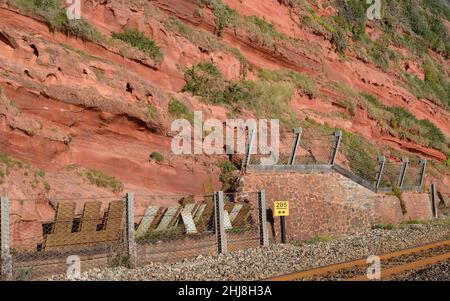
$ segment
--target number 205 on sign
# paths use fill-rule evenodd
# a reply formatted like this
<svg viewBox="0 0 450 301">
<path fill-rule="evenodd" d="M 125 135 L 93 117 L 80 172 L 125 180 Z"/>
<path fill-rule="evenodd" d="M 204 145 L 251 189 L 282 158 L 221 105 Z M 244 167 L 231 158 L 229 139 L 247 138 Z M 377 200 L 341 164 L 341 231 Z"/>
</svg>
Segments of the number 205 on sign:
<svg viewBox="0 0 450 301">
<path fill-rule="evenodd" d="M 274 216 L 289 216 L 289 202 L 287 201 L 275 201 L 274 204 Z"/>
</svg>

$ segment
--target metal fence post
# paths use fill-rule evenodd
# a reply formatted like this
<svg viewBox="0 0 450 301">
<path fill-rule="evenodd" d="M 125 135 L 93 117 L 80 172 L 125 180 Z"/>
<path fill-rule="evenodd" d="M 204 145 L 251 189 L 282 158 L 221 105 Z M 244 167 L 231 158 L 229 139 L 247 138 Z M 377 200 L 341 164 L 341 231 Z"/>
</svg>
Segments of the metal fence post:
<svg viewBox="0 0 450 301">
<path fill-rule="evenodd" d="M 258 193 L 258 199 L 259 219 L 260 243 L 261 246 L 267 246 L 269 245 L 268 238 L 267 225 L 266 220 L 267 222 L 266 211 L 266 207 L 265 190 L 259 190 Z"/>
<path fill-rule="evenodd" d="M 133 266 L 136 262 L 137 255 L 136 251 L 135 234 L 135 210 L 134 193 L 126 193 L 126 213 L 127 211 L 126 220 L 126 234 L 127 250 L 129 258 Z"/>
<path fill-rule="evenodd" d="M 336 160 L 336 159 L 340 145 L 342 136 L 342 131 L 338 130 L 340 131 L 335 131 L 334 135 L 335 137 L 335 143 L 332 154 L 331 163 L 329 164 L 334 165 Z"/>
<path fill-rule="evenodd" d="M 422 159 L 420 162 L 421 166 L 420 176 L 419 187 L 419 191 L 421 191 L 422 190 L 424 181 L 426 168 L 427 162 L 427 160 L 426 159 Z"/>
<path fill-rule="evenodd" d="M 12 279 L 12 257 L 10 253 L 10 242 L 9 219 L 9 201 L 7 197 L 1 197 L 0 212 L 0 226 L 1 236 L 0 234 L 1 239 L 0 244 L 1 242 L 1 275 L 4 280 L 8 280 Z"/>
<path fill-rule="evenodd" d="M 437 184 L 433 183 L 431 185 L 431 193 L 432 211 L 433 217 L 436 218 L 438 217 L 438 210 L 436 202 L 437 198 L 437 194 L 436 185 Z"/>
<path fill-rule="evenodd" d="M 401 190 L 402 188 L 407 171 L 409 163 L 409 159 L 407 158 L 403 158 L 402 161 L 403 162 L 401 170 L 398 181 L 398 186 Z"/>
<path fill-rule="evenodd" d="M 214 211 L 215 229 L 217 241 L 217 246 L 218 254 L 227 254 L 227 239 L 224 224 L 224 195 L 223 191 L 219 191 L 214 193 Z"/>
<path fill-rule="evenodd" d="M 375 187 L 375 191 L 378 192 L 378 191 L 381 181 L 384 170 L 385 165 L 386 161 L 386 157 L 385 156 L 381 156 L 379 157 L 380 169 L 377 178 Z"/>
<path fill-rule="evenodd" d="M 251 152 L 253 145 L 254 139 L 254 135 L 255 133 L 253 129 L 251 130 L 249 130 L 248 140 L 246 146 L 244 157 L 242 163 L 241 170 L 245 170 L 245 169 L 250 163 Z"/>
<path fill-rule="evenodd" d="M 293 165 L 295 162 L 296 153 L 300 142 L 302 132 L 302 128 L 295 128 L 293 131 L 295 135 L 292 146 L 292 148 L 289 160 L 289 165 Z"/>
</svg>

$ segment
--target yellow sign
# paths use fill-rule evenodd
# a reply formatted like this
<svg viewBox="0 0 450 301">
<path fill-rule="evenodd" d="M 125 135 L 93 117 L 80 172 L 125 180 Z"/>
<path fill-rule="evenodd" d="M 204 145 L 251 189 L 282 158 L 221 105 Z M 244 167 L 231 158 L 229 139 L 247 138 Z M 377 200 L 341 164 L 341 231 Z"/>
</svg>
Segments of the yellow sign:
<svg viewBox="0 0 450 301">
<path fill-rule="evenodd" d="M 275 201 L 274 204 L 274 216 L 289 216 L 289 202 L 287 201 Z"/>
</svg>

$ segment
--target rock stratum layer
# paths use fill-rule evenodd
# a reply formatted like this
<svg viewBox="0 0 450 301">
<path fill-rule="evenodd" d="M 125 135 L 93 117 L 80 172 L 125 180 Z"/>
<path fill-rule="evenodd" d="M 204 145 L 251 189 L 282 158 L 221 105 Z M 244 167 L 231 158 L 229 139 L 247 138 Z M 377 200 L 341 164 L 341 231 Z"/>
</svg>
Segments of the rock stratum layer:
<svg viewBox="0 0 450 301">
<path fill-rule="evenodd" d="M 174 156 L 170 149 L 171 137 L 170 124 L 174 117 L 170 112 L 169 104 L 175 97 L 191 111 L 201 110 L 205 118 L 227 119 L 229 106 L 204 101 L 188 92 L 182 92 L 185 84 L 185 69 L 204 61 L 212 62 L 217 66 L 227 81 L 238 81 L 244 76 L 246 80 L 258 81 L 261 70 L 291 70 L 315 80 L 317 90 L 313 95 L 298 87 L 286 106 L 298 121 L 310 121 L 333 128 L 340 128 L 371 141 L 379 148 L 389 148 L 391 154 L 406 152 L 432 160 L 442 167 L 428 177 L 428 181 L 435 180 L 445 192 L 450 182 L 448 171 L 444 165 L 448 154 L 442 149 L 389 133 L 370 113 L 367 107 L 357 104 L 353 107 L 345 105 L 352 93 L 366 93 L 375 96 L 383 106 L 404 108 L 419 120 L 430 120 L 445 136 L 450 136 L 450 111 L 430 99 L 418 97 L 405 86 L 403 72 L 424 79 L 424 68 L 407 49 L 391 45 L 386 48 L 400 55 L 395 68 L 384 69 L 359 55 L 350 45 L 343 55 L 338 53 L 332 37 L 306 26 L 291 1 L 261 0 L 235 0 L 217 1 L 234 10 L 241 20 L 264 20 L 276 38 L 271 43 L 267 36 L 259 36 L 241 24 L 218 31 L 217 8 L 206 1 L 182 0 L 146 1 L 82 1 L 82 18 L 93 26 L 102 38 L 88 39 L 56 29 L 45 19 L 31 10 L 24 10 L 23 1 L 0 1 L 0 85 L 1 89 L 0 126 L 0 150 L 11 169 L 4 175 L 1 186 L 11 198 L 50 199 L 54 197 L 87 197 L 133 191 L 137 193 L 186 194 L 201 195 L 204 191 L 204 183 L 212 179 L 214 188 L 221 188 L 217 163 L 227 157 L 202 155 Z M 155 41 L 164 56 L 156 59 L 110 36 L 125 29 L 138 30 Z M 117 180 L 124 186 L 95 185 L 92 181 L 87 181 L 80 169 L 98 171 Z M 335 5 L 326 5 L 321 1 L 305 1 L 318 17 L 334 16 L 339 12 Z M 444 76 L 448 79 L 449 59 L 429 48 L 428 53 L 445 71 Z M 366 38 L 374 41 L 380 34 L 376 21 L 366 23 Z M 36 175 L 11 165 L 8 157 L 31 163 Z M 162 163 L 149 157 L 153 151 L 164 156 Z M 255 116 L 253 111 L 242 108 L 240 117 Z M 52 212 L 44 203 L 40 212 Z"/>
</svg>

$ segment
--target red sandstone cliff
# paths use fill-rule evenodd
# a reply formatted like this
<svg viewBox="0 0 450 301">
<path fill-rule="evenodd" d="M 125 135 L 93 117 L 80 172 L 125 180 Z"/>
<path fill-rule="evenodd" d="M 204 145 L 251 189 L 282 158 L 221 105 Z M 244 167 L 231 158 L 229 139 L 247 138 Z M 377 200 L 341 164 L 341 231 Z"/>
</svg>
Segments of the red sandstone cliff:
<svg viewBox="0 0 450 301">
<path fill-rule="evenodd" d="M 216 188 L 220 187 L 218 176 L 220 171 L 215 163 L 223 157 L 193 156 L 172 156 L 170 149 L 170 117 L 167 110 L 171 95 L 181 99 L 190 109 L 203 110 L 205 117 L 227 118 L 227 109 L 222 106 L 205 104 L 191 94 L 180 92 L 185 82 L 182 68 L 206 60 L 215 62 L 228 79 L 240 78 L 241 62 L 228 51 L 221 49 L 212 51 L 206 50 L 168 28 L 166 20 L 170 17 L 178 19 L 192 27 L 215 33 L 214 16 L 206 6 L 199 16 L 197 3 L 193 0 L 135 1 L 97 1 L 87 0 L 82 3 L 82 16 L 106 37 L 125 28 L 138 29 L 154 39 L 161 48 L 165 58 L 159 62 L 128 50 L 125 55 L 117 47 L 87 41 L 49 29 L 47 24 L 8 5 L 8 1 L 0 1 L 0 85 L 3 91 L 0 130 L 0 152 L 31 163 L 46 173 L 45 177 L 50 186 L 47 192 L 43 187 L 31 188 L 18 184 L 24 176 L 11 173 L 1 186 L 10 197 L 25 198 L 60 196 L 93 196 L 97 193 L 109 194 L 113 192 L 92 185 L 67 172 L 66 165 L 77 164 L 113 176 L 124 184 L 124 190 L 142 193 L 202 194 L 204 182 L 212 175 Z M 286 68 L 310 75 L 319 81 L 320 94 L 314 100 L 299 92 L 295 94 L 290 105 L 295 115 L 301 119 L 309 118 L 332 127 L 338 127 L 363 136 L 378 145 L 415 153 L 442 163 L 448 158 L 442 151 L 392 136 L 382 131 L 376 121 L 369 118 L 364 108 L 358 108 L 350 118 L 339 117 L 347 110 L 340 103 L 346 97 L 342 92 L 331 90 L 326 82 L 342 82 L 356 91 L 372 93 L 386 106 L 398 106 L 406 108 L 417 118 L 431 120 L 445 135 L 450 136 L 450 112 L 427 99 L 419 99 L 404 87 L 398 74 L 394 71 L 385 72 L 372 63 L 362 60 L 349 49 L 344 60 L 337 54 L 329 40 L 306 29 L 283 1 L 269 0 L 226 0 L 227 4 L 241 15 L 258 16 L 273 24 L 278 31 L 289 37 L 299 39 L 304 46 L 297 48 L 288 43 L 282 43 L 275 48 L 255 42 L 242 30 L 226 29 L 221 42 L 239 50 L 253 69 L 248 71 L 248 78 L 257 78 L 256 70 Z M 423 70 L 410 60 L 407 49 L 393 49 L 406 55 L 401 63 L 407 71 L 423 77 Z M 149 159 L 149 154 L 154 151 L 162 153 L 166 159 L 161 165 Z M 335 14 L 333 7 L 323 8 L 319 0 L 316 10 L 319 15 Z M 443 172 L 439 177 L 442 190 L 450 185 L 450 177 Z M 159 118 L 153 118 L 146 113 L 147 104 L 156 108 Z M 449 71 L 449 60 L 433 53 L 442 64 Z M 368 36 L 376 35 L 368 23 Z"/>
</svg>

